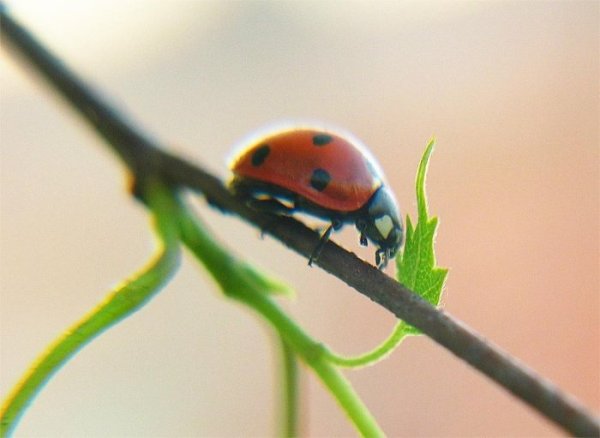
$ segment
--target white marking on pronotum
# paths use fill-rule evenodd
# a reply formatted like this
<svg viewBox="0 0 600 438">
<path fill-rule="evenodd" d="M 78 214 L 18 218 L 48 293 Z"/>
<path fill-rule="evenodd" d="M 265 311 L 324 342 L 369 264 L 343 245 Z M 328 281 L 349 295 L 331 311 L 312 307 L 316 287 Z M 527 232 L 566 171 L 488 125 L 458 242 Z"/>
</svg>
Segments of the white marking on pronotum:
<svg viewBox="0 0 600 438">
<path fill-rule="evenodd" d="M 387 238 L 389 234 L 393 228 L 393 222 L 389 215 L 385 215 L 381 217 L 374 220 L 377 229 L 383 238 Z"/>
</svg>

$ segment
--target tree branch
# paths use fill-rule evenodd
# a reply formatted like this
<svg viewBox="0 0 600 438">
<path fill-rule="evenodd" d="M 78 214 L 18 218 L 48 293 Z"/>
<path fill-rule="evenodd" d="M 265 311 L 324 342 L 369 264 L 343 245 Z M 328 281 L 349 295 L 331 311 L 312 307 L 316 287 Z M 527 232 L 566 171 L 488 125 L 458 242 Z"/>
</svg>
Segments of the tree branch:
<svg viewBox="0 0 600 438">
<path fill-rule="evenodd" d="M 233 197 L 220 180 L 203 169 L 167 152 L 165 148 L 128 120 L 88 86 L 9 15 L 4 6 L 0 2 L 0 22 L 3 46 L 8 41 L 16 53 L 24 57 L 81 116 L 102 136 L 137 179 L 143 179 L 150 174 L 160 176 L 172 184 L 202 192 L 210 203 L 219 207 L 222 211 L 234 213 L 262 230 L 303 256 L 308 258 L 319 239 L 319 234 L 292 218 L 275 218 L 250 209 Z M 335 276 L 413 326 L 498 383 L 572 435 L 600 436 L 600 419 L 577 401 L 445 312 L 435 308 L 399 283 L 329 240 L 315 264 Z"/>
</svg>

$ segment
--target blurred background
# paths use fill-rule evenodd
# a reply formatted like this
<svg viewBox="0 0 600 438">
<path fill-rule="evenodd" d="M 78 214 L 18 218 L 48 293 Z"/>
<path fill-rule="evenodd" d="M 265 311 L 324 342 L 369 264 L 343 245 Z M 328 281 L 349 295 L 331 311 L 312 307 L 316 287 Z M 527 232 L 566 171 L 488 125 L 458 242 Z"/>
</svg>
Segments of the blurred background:
<svg viewBox="0 0 600 438">
<path fill-rule="evenodd" d="M 343 127 L 362 139 L 380 160 L 404 213 L 415 217 L 414 174 L 429 136 L 439 139 L 428 176 L 429 210 L 440 218 L 437 242 L 438 264 L 451 268 L 443 301 L 444 308 L 598 412 L 600 408 L 599 205 L 599 3 L 595 1 L 453 2 L 335 2 L 51 1 L 8 1 L 13 13 L 77 71 L 174 151 L 226 178 L 226 159 L 233 145 L 258 128 L 281 120 L 312 119 Z M 153 248 L 147 212 L 129 197 L 122 166 L 95 135 L 47 87 L 12 58 L 4 43 L 0 53 L 1 203 L 1 333 L 0 394 L 3 398 L 43 347 L 100 300 L 110 288 L 144 264 Z M 262 436 L 275 434 L 279 358 L 269 328 L 246 308 L 225 299 L 193 260 L 187 256 L 178 275 L 147 307 L 88 346 L 49 383 L 26 414 L 15 436 Z M 426 337 L 410 338 L 389 359 L 371 368 L 346 373 L 387 434 L 394 436 L 560 436 L 561 431 Z M 386 311 L 290 251 L 234 217 L 219 214 L 199 200 L 199 213 L 226 246 L 294 286 L 298 298 L 282 303 L 309 332 L 343 354 L 358 354 L 371 348 L 388 334 L 395 321 Z M 356 432 L 318 380 L 306 372 L 302 378 L 302 436 L 353 436 Z M 333 239 L 372 262 L 374 249 L 359 248 L 357 232 L 349 227 Z"/>
</svg>

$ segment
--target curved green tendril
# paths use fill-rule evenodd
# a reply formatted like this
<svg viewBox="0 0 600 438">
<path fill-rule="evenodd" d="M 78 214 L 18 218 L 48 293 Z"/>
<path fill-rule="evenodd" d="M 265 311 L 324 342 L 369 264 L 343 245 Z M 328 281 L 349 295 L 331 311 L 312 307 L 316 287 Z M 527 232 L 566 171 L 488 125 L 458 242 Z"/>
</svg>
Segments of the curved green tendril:
<svg viewBox="0 0 600 438">
<path fill-rule="evenodd" d="M 0 409 L 0 437 L 8 437 L 27 408 L 49 379 L 70 359 L 87 344 L 104 331 L 138 310 L 152 298 L 168 280 L 178 265 L 179 256 L 178 233 L 177 225 L 173 220 L 173 204 L 171 196 L 165 188 L 156 184 L 149 184 L 146 198 L 154 215 L 154 225 L 159 241 L 156 253 L 146 267 L 137 274 L 117 287 L 95 308 L 70 327 L 50 345 L 35 361 L 10 393 Z"/>
</svg>

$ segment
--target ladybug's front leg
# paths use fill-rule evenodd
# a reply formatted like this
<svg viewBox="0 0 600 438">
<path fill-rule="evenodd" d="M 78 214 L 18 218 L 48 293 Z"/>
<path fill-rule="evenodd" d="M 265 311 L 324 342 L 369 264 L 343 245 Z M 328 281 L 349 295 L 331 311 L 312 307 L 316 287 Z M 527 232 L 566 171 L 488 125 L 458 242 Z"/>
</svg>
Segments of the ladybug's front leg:
<svg viewBox="0 0 600 438">
<path fill-rule="evenodd" d="M 380 248 L 376 251 L 375 255 L 375 259 L 376 265 L 379 270 L 384 270 L 388 263 L 389 257 L 388 252 L 385 250 Z"/>
</svg>

